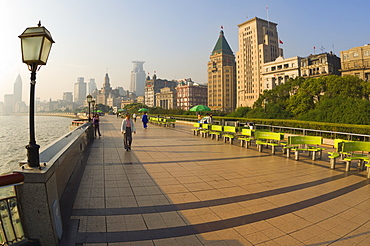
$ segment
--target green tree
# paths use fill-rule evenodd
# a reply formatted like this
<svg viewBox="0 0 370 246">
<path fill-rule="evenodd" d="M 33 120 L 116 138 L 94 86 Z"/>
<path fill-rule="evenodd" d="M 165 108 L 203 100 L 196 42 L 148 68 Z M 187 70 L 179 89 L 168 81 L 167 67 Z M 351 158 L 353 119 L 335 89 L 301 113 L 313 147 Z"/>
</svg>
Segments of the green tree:
<svg viewBox="0 0 370 246">
<path fill-rule="evenodd" d="M 235 111 L 231 113 L 226 115 L 228 117 L 245 117 L 246 115 L 251 109 L 250 107 L 240 107 L 235 110 Z"/>
<path fill-rule="evenodd" d="M 318 104 L 317 108 L 311 110 L 303 114 L 298 117 L 299 120 L 303 120 L 323 122 L 339 123 L 356 124 L 370 124 L 370 102 L 367 100 L 338 96 L 339 97 L 324 100 Z"/>
</svg>

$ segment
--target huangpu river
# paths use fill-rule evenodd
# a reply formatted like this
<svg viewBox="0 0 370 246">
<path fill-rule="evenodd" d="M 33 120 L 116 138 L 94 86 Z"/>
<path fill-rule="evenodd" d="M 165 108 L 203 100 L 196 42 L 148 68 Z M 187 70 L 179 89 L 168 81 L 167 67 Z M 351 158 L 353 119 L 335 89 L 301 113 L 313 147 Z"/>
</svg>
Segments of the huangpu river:
<svg viewBox="0 0 370 246">
<path fill-rule="evenodd" d="M 19 162 L 27 160 L 27 151 L 25 147 L 29 142 L 29 116 L 0 116 L 0 174 L 7 173 L 19 168 Z M 59 138 L 69 132 L 69 126 L 73 119 L 68 117 L 46 116 L 35 116 L 35 134 L 36 142 L 40 147 L 40 153 L 46 146 Z"/>
</svg>

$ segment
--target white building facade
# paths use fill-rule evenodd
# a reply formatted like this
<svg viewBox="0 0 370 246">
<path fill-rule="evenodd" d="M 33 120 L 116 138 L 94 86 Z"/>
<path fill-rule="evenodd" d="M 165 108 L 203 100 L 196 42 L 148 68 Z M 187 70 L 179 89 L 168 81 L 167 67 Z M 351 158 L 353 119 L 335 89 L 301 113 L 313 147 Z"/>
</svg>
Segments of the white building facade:
<svg viewBox="0 0 370 246">
<path fill-rule="evenodd" d="M 263 64 L 262 74 L 263 80 L 263 90 L 270 90 L 286 82 L 291 78 L 293 79 L 300 76 L 300 63 L 301 57 L 298 56 L 285 59 L 283 57 L 279 56 L 275 61 L 269 62 Z"/>
</svg>

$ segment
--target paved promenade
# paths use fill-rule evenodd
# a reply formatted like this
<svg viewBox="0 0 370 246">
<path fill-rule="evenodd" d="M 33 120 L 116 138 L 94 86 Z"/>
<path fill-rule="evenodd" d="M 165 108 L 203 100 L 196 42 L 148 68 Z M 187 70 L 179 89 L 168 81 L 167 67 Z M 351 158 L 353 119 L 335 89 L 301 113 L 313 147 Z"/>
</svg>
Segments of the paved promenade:
<svg viewBox="0 0 370 246">
<path fill-rule="evenodd" d="M 68 226 L 62 244 L 67 245 L 91 246 L 162 245 L 293 245 L 370 245 L 370 186 L 365 172 L 359 172 L 354 168 L 346 175 L 344 165 L 338 164 L 337 170 L 331 170 L 326 153 L 323 160 L 312 161 L 306 154 L 302 154 L 299 161 L 288 159 L 278 150 L 276 155 L 272 155 L 269 149 L 260 154 L 254 145 L 249 149 L 241 148 L 236 143 L 232 145 L 191 135 L 191 126 L 178 124 L 173 128 L 166 128 L 150 125 L 145 131 L 138 120 L 131 153 L 124 151 L 120 127 L 122 119 L 118 119 L 114 116 L 105 116 L 101 118 L 101 137 L 95 140 L 87 163 L 80 182 L 75 183 L 76 197 L 70 200 L 72 208 L 71 215 L 64 224 Z"/>
</svg>

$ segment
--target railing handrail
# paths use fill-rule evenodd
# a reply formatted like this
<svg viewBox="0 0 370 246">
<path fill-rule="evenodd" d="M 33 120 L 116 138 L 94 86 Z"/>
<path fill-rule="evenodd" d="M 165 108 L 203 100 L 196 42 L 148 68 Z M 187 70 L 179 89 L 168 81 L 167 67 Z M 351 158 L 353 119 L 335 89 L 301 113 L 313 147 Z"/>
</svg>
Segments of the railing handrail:
<svg viewBox="0 0 370 246">
<path fill-rule="evenodd" d="M 20 183 L 24 181 L 24 175 L 21 173 L 12 173 L 10 174 L 1 175 L 0 178 L 0 187 L 8 186 L 13 185 L 19 184 Z"/>
<path fill-rule="evenodd" d="M 11 245 L 19 243 L 27 239 L 26 238 L 24 233 L 18 206 L 18 200 L 15 194 L 10 193 L 7 195 L 3 194 L 0 198 L 0 214 L 1 212 L 0 221 L 0 229 L 1 241 L 2 245 Z M 0 188 L 10 187 L 14 190 L 14 186 L 20 184 L 24 181 L 24 174 L 15 172 L 10 174 L 0 175 Z"/>
</svg>

